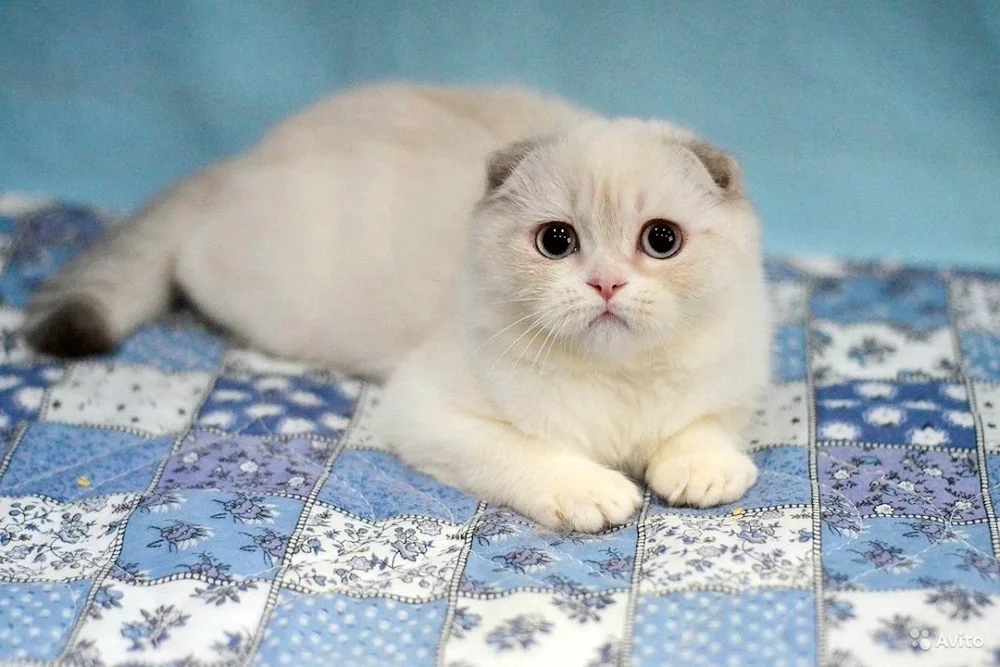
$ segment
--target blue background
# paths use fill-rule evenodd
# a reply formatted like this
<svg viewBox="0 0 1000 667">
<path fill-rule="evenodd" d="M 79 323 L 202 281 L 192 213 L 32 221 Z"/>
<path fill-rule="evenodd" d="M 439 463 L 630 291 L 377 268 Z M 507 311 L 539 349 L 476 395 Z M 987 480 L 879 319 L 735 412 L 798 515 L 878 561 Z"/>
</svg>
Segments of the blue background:
<svg viewBox="0 0 1000 667">
<path fill-rule="evenodd" d="M 461 82 L 517 81 L 562 94 L 606 113 L 667 117 L 688 124 L 741 157 L 752 193 L 767 223 L 769 251 L 1000 265 L 1000 3 L 994 0 L 809 2 L 608 2 L 360 0 L 356 2 L 172 1 L 0 2 L 0 188 L 56 195 L 125 211 L 176 177 L 251 144 L 278 118 L 340 87 L 380 78 Z"/>
</svg>

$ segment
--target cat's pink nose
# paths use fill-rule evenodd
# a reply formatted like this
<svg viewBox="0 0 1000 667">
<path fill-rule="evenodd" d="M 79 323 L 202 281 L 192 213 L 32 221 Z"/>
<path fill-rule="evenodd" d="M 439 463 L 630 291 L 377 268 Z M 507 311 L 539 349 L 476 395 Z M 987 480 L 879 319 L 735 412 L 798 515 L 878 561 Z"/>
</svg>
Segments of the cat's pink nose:
<svg viewBox="0 0 1000 667">
<path fill-rule="evenodd" d="M 620 280 L 599 278 L 588 281 L 589 285 L 599 292 L 605 301 L 609 301 L 614 296 L 615 292 L 626 284 L 625 280 Z"/>
</svg>

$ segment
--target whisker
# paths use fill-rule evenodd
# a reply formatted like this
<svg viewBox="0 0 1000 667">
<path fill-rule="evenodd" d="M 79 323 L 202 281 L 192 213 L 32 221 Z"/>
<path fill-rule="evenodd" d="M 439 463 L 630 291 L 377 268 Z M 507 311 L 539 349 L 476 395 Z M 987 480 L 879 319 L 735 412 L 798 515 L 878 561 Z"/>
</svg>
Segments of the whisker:
<svg viewBox="0 0 1000 667">
<path fill-rule="evenodd" d="M 506 354 L 511 349 L 526 335 L 536 328 L 544 325 L 545 317 L 543 315 L 535 317 L 536 318 L 525 331 L 521 334 L 509 345 L 501 353 L 493 363 L 486 373 L 489 375 Z"/>
<path fill-rule="evenodd" d="M 487 302 L 487 305 L 497 305 L 515 303 L 533 303 L 543 301 L 543 298 L 539 297 L 526 297 L 522 298 L 514 298 Z"/>
<path fill-rule="evenodd" d="M 481 350 L 484 346 L 514 326 L 525 320 L 535 316 L 535 313 L 529 313 L 497 332 L 484 341 L 477 347 L 477 351 Z"/>
<path fill-rule="evenodd" d="M 565 317 L 563 317 L 549 347 L 542 362 L 543 369 L 547 362 L 547 360 L 558 339 L 569 320 Z"/>
<path fill-rule="evenodd" d="M 549 331 L 539 348 L 535 356 L 532 360 L 531 365 L 536 366 L 539 358 L 543 350 L 545 350 L 546 345 L 553 336 L 556 331 L 551 327 L 549 327 Z"/>
<path fill-rule="evenodd" d="M 515 363 L 516 366 L 520 364 L 525 353 L 531 346 L 547 325 L 547 322 L 541 325 L 538 330 L 532 338 L 527 343 L 522 350 Z"/>
</svg>

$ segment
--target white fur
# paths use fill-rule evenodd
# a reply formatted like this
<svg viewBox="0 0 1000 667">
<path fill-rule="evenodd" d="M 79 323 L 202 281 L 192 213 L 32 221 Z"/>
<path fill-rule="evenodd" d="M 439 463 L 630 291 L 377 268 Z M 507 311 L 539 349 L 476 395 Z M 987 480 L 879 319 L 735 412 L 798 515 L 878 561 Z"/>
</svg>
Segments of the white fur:
<svg viewBox="0 0 1000 667">
<path fill-rule="evenodd" d="M 385 387 L 375 430 L 402 458 L 419 468 L 490 501 L 507 504 L 547 526 L 591 531 L 627 520 L 641 502 L 638 488 L 620 471 L 645 479 L 654 492 L 675 503 L 707 506 L 737 500 L 756 479 L 755 465 L 740 449 L 742 431 L 767 376 L 769 327 L 756 217 L 744 197 L 723 192 L 688 147 L 692 137 L 665 124 L 595 120 L 529 153 L 502 187 L 479 206 L 471 223 L 458 300 L 434 335 L 409 357 Z M 679 254 L 664 261 L 640 253 L 637 242 L 643 223 L 660 217 L 681 224 L 686 240 Z M 563 260 L 547 260 L 534 247 L 537 225 L 550 220 L 572 222 L 580 237 L 581 251 Z M 611 300 L 629 327 L 595 321 L 605 303 L 587 280 L 609 274 L 628 281 Z"/>
<path fill-rule="evenodd" d="M 117 341 L 168 305 L 171 284 L 176 282 L 205 314 L 267 351 L 378 378 L 393 373 L 376 418 L 376 432 L 408 462 L 486 500 L 509 505 L 548 526 L 592 530 L 626 521 L 640 503 L 639 490 L 622 472 L 645 478 L 652 490 L 672 502 L 704 506 L 736 500 L 753 482 L 757 471 L 739 446 L 749 412 L 767 376 L 768 323 L 756 217 L 739 188 L 713 178 L 720 165 L 737 175 L 731 158 L 710 152 L 693 135 L 661 123 L 603 120 L 556 100 L 513 89 L 473 90 L 386 85 L 344 93 L 286 121 L 253 150 L 194 176 L 166 193 L 38 293 L 29 312 L 29 329 L 77 296 L 97 305 Z M 685 245 L 675 258 L 655 261 L 636 250 L 641 225 L 653 218 L 671 219 L 684 229 Z M 547 260 L 536 251 L 534 237 L 538 225 L 552 219 L 573 223 L 580 237 L 580 252 L 563 260 Z M 554 134 L 513 161 L 513 172 L 485 197 L 487 155 L 516 140 L 540 134 Z M 628 281 L 610 301 L 625 324 L 593 321 L 605 303 L 587 282 L 596 275 Z"/>
<path fill-rule="evenodd" d="M 171 282 L 176 282 L 204 314 L 260 348 L 279 355 L 328 364 L 358 374 L 382 379 L 436 324 L 458 270 L 466 223 L 486 184 L 485 163 L 489 153 L 524 136 L 550 132 L 592 116 L 562 101 L 514 88 L 474 89 L 385 84 L 344 92 L 284 121 L 247 153 L 207 169 L 173 187 L 35 295 L 27 323 L 31 329 L 70 296 L 84 296 L 100 305 L 117 341 L 168 306 Z"/>
</svg>

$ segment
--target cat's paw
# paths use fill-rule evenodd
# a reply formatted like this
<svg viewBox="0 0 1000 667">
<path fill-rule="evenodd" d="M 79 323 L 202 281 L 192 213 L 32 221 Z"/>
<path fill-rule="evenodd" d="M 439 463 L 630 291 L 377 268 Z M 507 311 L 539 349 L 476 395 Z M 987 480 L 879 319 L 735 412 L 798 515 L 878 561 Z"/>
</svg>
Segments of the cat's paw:
<svg viewBox="0 0 1000 667">
<path fill-rule="evenodd" d="M 659 454 L 646 470 L 646 480 L 651 490 L 672 505 L 684 505 L 703 508 L 730 503 L 740 499 L 756 481 L 758 474 L 757 467 L 749 456 L 733 448 L 707 448 L 701 451 L 684 450 L 672 452 L 668 449 Z"/>
<path fill-rule="evenodd" d="M 556 470 L 543 492 L 532 498 L 527 499 L 522 510 L 539 523 L 551 529 L 587 532 L 597 532 L 605 528 L 623 524 L 633 515 L 642 503 L 642 495 L 638 487 L 624 475 L 619 472 L 608 469 L 588 460 L 580 460 Z"/>
</svg>

